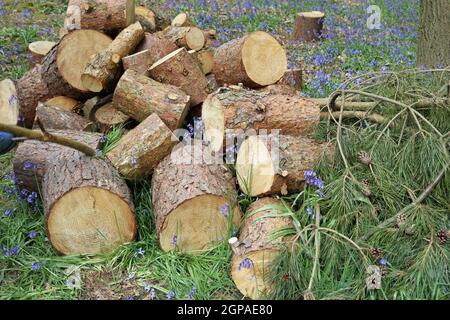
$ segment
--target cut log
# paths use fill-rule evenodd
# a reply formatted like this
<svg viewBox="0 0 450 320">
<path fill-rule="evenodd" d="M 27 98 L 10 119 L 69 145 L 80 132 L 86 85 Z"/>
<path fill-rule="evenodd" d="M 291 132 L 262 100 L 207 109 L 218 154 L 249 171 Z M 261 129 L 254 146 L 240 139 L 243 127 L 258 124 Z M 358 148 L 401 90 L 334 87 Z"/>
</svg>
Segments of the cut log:
<svg viewBox="0 0 450 320">
<path fill-rule="evenodd" d="M 13 168 L 16 179 L 16 183 L 20 191 L 21 190 L 26 190 L 32 192 L 41 192 L 41 183 L 45 172 L 46 166 L 50 159 L 63 150 L 69 148 L 55 143 L 43 142 L 35 140 L 27 140 L 22 143 L 20 143 L 16 151 L 13 162 Z M 47 130 L 51 134 L 58 135 L 69 138 L 82 143 L 86 144 L 95 150 L 100 149 L 103 139 L 103 135 L 98 133 L 75 131 Z"/>
<path fill-rule="evenodd" d="M 292 87 L 296 90 L 298 91 L 302 91 L 303 89 L 303 81 L 302 70 L 300 69 L 288 69 L 284 74 L 281 79 L 277 82 L 277 84 L 282 85 L 288 85 Z"/>
<path fill-rule="evenodd" d="M 70 111 L 67 111 L 54 106 L 43 104 L 45 103 L 39 103 L 36 112 L 36 118 L 38 118 L 45 129 L 63 130 L 86 131 L 93 131 L 93 124 L 87 120 L 83 117 Z M 33 129 L 39 128 L 35 122 Z"/>
<path fill-rule="evenodd" d="M 194 50 L 199 51 L 204 47 L 205 43 L 205 37 L 203 31 L 196 27 L 173 27 L 171 26 L 162 31 L 157 35 L 164 37 L 171 41 L 175 43 L 180 47 L 183 47 L 189 50 Z"/>
<path fill-rule="evenodd" d="M 213 71 L 219 84 L 237 85 L 241 83 L 248 87 L 261 87 L 273 84 L 280 80 L 287 69 L 287 57 L 285 51 L 275 38 L 264 32 L 259 31 L 248 34 L 242 38 L 233 40 L 224 44 L 216 49 L 214 57 L 214 67 Z"/>
<path fill-rule="evenodd" d="M 137 6 L 135 9 L 136 21 L 140 22 L 141 25 L 145 32 L 155 32 L 156 30 L 156 17 L 154 12 L 150 10 L 143 6 Z"/>
<path fill-rule="evenodd" d="M 99 108 L 95 113 L 95 119 L 98 130 L 103 133 L 107 133 L 111 131 L 115 126 L 125 125 L 130 119 L 130 117 L 115 108 L 114 103 L 110 102 Z"/>
<path fill-rule="evenodd" d="M 81 76 L 81 80 L 84 87 L 93 92 L 99 92 L 109 87 L 113 81 L 117 79 L 119 75 L 120 66 L 121 59 L 126 56 L 134 50 L 144 37 L 144 32 L 139 22 L 136 22 L 125 29 L 117 36 L 109 46 L 92 57 L 86 66 L 82 75 Z"/>
<path fill-rule="evenodd" d="M 12 125 L 16 125 L 18 121 L 19 111 L 19 106 L 16 89 L 15 85 L 13 81 L 9 79 L 5 79 L 0 82 L 0 122 L 6 124 Z"/>
<path fill-rule="evenodd" d="M 213 69 L 214 63 L 214 57 L 213 53 L 209 50 L 202 50 L 197 52 L 195 51 L 190 51 L 190 52 L 198 61 L 202 71 L 206 75 L 211 73 Z"/>
<path fill-rule="evenodd" d="M 223 89 L 210 95 L 203 104 L 202 113 L 202 118 L 205 128 L 205 137 L 210 143 L 212 150 L 216 152 L 221 151 L 225 135 L 237 133 L 242 134 L 246 130 L 252 129 L 257 130 L 271 130 L 276 129 L 280 130 L 280 134 L 299 135 L 305 135 L 313 131 L 319 123 L 320 117 L 320 110 L 319 105 L 308 99 L 303 98 L 299 96 L 294 96 L 275 94 L 264 92 L 242 89 Z"/>
<path fill-rule="evenodd" d="M 152 180 L 152 195 L 154 212 L 156 219 L 156 228 L 161 248 L 165 251 L 178 250 L 182 252 L 198 253 L 209 248 L 213 244 L 226 238 L 230 221 L 236 226 L 240 220 L 240 210 L 236 201 L 237 197 L 234 180 L 228 168 L 222 164 L 206 164 L 201 146 L 186 145 L 178 147 L 155 168 Z"/>
<path fill-rule="evenodd" d="M 105 159 L 89 157 L 75 150 L 66 149 L 50 160 L 42 182 L 43 198 L 48 239 L 56 251 L 64 255 L 109 253 L 115 249 L 121 244 L 134 240 L 136 233 L 136 221 L 130 192 L 127 186 L 110 162 Z"/>
<path fill-rule="evenodd" d="M 42 65 L 36 65 L 33 69 L 29 70 L 17 83 L 16 90 L 17 88 L 17 96 L 19 103 L 19 124 L 29 128 L 33 127 L 38 102 L 47 100 L 53 96 L 49 91 L 42 77 Z"/>
<path fill-rule="evenodd" d="M 274 237 L 274 233 L 283 228 L 293 228 L 292 218 L 288 217 L 282 216 L 284 207 L 283 203 L 277 199 L 268 197 L 257 200 L 249 207 L 240 232 L 239 242 L 237 240 L 233 247 L 234 252 L 231 264 L 231 276 L 237 287 L 243 295 L 252 299 L 261 299 L 270 294 L 274 284 L 270 282 L 271 263 L 283 248 L 291 240 L 287 237 Z"/>
<path fill-rule="evenodd" d="M 179 87 L 191 97 L 191 105 L 196 106 L 204 101 L 208 94 L 208 83 L 205 76 L 196 60 L 191 56 L 185 48 L 180 48 L 161 59 L 152 65 L 149 70 L 149 75 L 154 79 L 160 82 L 173 85 Z"/>
<path fill-rule="evenodd" d="M 122 58 L 122 62 L 124 70 L 132 69 L 132 70 L 136 71 L 141 74 L 146 75 L 148 74 L 148 70 L 152 65 L 155 62 L 153 54 L 150 50 L 144 50 L 128 56 Z"/>
<path fill-rule="evenodd" d="M 186 27 L 195 26 L 190 17 L 187 13 L 180 13 L 172 20 L 171 25 L 171 26 L 176 27 Z"/>
<path fill-rule="evenodd" d="M 92 93 L 81 83 L 81 76 L 86 65 L 92 56 L 108 47 L 112 43 L 112 39 L 98 31 L 90 30 L 76 30 L 63 37 L 57 45 L 53 47 L 46 57 L 42 60 L 42 77 L 45 82 L 52 97 L 62 95 L 70 97 L 79 100 L 91 97 Z"/>
<path fill-rule="evenodd" d="M 158 116 L 154 113 L 142 122 L 121 139 L 118 145 L 107 154 L 107 156 L 113 164 L 124 177 L 129 180 L 136 180 L 144 178 L 152 173 L 156 166 L 167 156 L 178 141 L 171 131 Z"/>
<path fill-rule="evenodd" d="M 56 43 L 55 42 L 47 41 L 35 41 L 37 42 L 33 42 L 28 45 L 29 57 L 30 60 L 29 63 L 30 68 L 32 68 L 37 64 L 41 64 L 42 60 Z"/>
<path fill-rule="evenodd" d="M 304 186 L 304 171 L 312 169 L 323 153 L 331 158 L 333 149 L 332 145 L 319 143 L 310 138 L 281 135 L 255 136 L 249 137 L 242 143 L 238 152 L 236 163 L 236 169 L 239 185 L 242 191 L 248 195 L 255 196 L 280 193 L 284 195 L 302 190 Z"/>
<path fill-rule="evenodd" d="M 66 16 L 64 23 L 64 29 L 69 31 L 81 29 L 89 29 L 101 31 L 108 33 L 112 33 L 125 28 L 135 22 L 135 0 L 69 0 Z"/>
<path fill-rule="evenodd" d="M 309 42 L 314 40 L 318 40 L 321 38 L 323 26 L 324 13 L 319 11 L 313 11 L 309 12 L 301 12 L 297 14 L 294 25 L 293 32 L 293 39 L 305 42 Z"/>
<path fill-rule="evenodd" d="M 117 85 L 113 98 L 114 106 L 120 111 L 141 122 L 153 113 L 157 114 L 170 130 L 175 130 L 181 126 L 189 109 L 190 98 L 180 88 L 170 85 L 160 83 L 140 74 L 133 70 L 127 70 L 123 75 Z"/>
<path fill-rule="evenodd" d="M 205 42 L 204 49 L 208 49 L 212 48 L 213 44 L 213 41 L 216 40 L 216 31 L 212 29 L 208 30 L 203 30 L 204 35 L 205 39 Z"/>
<path fill-rule="evenodd" d="M 289 85 L 277 84 L 273 84 L 275 85 L 270 85 L 261 89 L 262 92 L 267 92 L 271 94 L 285 95 L 292 96 L 298 95 L 296 89 Z"/>
<path fill-rule="evenodd" d="M 80 113 L 81 103 L 78 101 L 72 98 L 64 96 L 59 96 L 52 98 L 45 101 L 45 105 L 56 107 L 67 111 L 76 113 Z"/>
<path fill-rule="evenodd" d="M 144 38 L 139 45 L 136 50 L 136 52 L 147 50 L 151 52 L 153 63 L 164 57 L 172 52 L 177 50 L 178 48 L 176 44 L 167 39 L 158 37 L 156 34 L 145 33 L 145 37 Z"/>
</svg>

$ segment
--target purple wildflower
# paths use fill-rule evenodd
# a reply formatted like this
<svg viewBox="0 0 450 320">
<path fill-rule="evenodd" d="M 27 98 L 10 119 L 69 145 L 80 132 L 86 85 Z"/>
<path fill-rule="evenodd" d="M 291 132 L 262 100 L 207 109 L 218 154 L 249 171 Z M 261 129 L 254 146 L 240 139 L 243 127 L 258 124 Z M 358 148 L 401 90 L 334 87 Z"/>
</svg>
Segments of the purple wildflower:
<svg viewBox="0 0 450 320">
<path fill-rule="evenodd" d="M 4 216 L 11 217 L 13 216 L 13 210 L 9 209 L 8 209 L 4 211 Z"/>
<path fill-rule="evenodd" d="M 173 236 L 172 243 L 172 245 L 175 246 L 177 245 L 178 237 L 176 234 Z"/>
<path fill-rule="evenodd" d="M 152 289 L 152 286 L 150 284 L 146 284 L 144 287 L 144 291 L 148 293 L 150 293 Z"/>
<path fill-rule="evenodd" d="M 36 169 L 36 165 L 29 161 L 25 161 L 23 166 L 23 170 L 30 171 L 35 171 Z"/>
<path fill-rule="evenodd" d="M 175 296 L 177 294 L 173 291 L 169 291 L 166 295 L 167 300 L 172 300 Z"/>
<path fill-rule="evenodd" d="M 137 159 L 136 158 L 132 158 L 130 161 L 132 167 L 136 168 L 137 166 Z"/>
<path fill-rule="evenodd" d="M 34 230 L 33 230 L 29 232 L 28 237 L 31 239 L 35 239 L 37 235 L 37 232 Z"/>
<path fill-rule="evenodd" d="M 386 267 L 388 262 L 386 258 L 382 257 L 379 261 L 380 265 L 384 267 Z"/>
<path fill-rule="evenodd" d="M 230 207 L 229 203 L 225 203 L 223 207 L 220 208 L 220 212 L 226 217 L 230 216 L 229 215 L 229 211 Z"/>
<path fill-rule="evenodd" d="M 251 260 L 247 258 L 246 258 L 242 260 L 238 266 L 238 271 L 239 271 L 243 268 L 249 269 L 253 268 L 253 264 Z"/>
<path fill-rule="evenodd" d="M 191 291 L 190 289 L 189 298 L 191 300 L 193 300 L 193 298 L 196 292 L 196 288 L 194 287 L 192 287 Z"/>
<path fill-rule="evenodd" d="M 42 265 L 45 264 L 45 261 L 35 262 L 34 260 L 32 263 L 31 270 L 34 271 L 40 270 Z"/>
<path fill-rule="evenodd" d="M 141 256 L 140 257 L 144 256 L 145 252 L 146 251 L 141 248 L 138 248 L 138 249 L 135 253 L 136 258 L 137 256 Z"/>
</svg>

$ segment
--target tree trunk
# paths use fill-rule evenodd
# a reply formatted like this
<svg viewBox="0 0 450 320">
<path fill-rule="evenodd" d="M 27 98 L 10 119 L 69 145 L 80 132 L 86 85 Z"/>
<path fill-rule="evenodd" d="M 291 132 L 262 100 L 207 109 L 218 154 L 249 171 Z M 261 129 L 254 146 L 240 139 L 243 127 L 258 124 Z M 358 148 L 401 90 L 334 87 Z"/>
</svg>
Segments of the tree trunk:
<svg viewBox="0 0 450 320">
<path fill-rule="evenodd" d="M 280 130 L 280 134 L 300 135 L 304 135 L 313 131 L 319 123 L 320 117 L 320 110 L 318 105 L 308 99 L 302 98 L 298 96 L 281 95 L 243 89 L 224 89 L 208 96 L 203 105 L 202 112 L 202 118 L 205 128 L 205 137 L 210 143 L 212 150 L 217 152 L 222 149 L 224 138 L 229 134 L 242 134 L 247 130 L 251 129 L 258 130 L 270 130 L 275 129 Z"/>
<path fill-rule="evenodd" d="M 9 79 L 5 79 L 0 82 L 0 122 L 4 124 L 16 125 L 18 121 L 19 111 L 19 105 L 18 101 L 16 88 L 13 81 Z"/>
<path fill-rule="evenodd" d="M 36 116 L 40 121 L 45 129 L 63 130 L 86 131 L 93 131 L 93 124 L 87 120 L 83 117 L 75 113 L 61 109 L 60 108 L 40 103 L 36 110 Z M 33 129 L 39 128 L 36 122 Z"/>
<path fill-rule="evenodd" d="M 242 38 L 233 40 L 224 44 L 215 50 L 213 72 L 219 85 L 237 85 L 241 83 L 246 86 L 256 88 L 273 84 L 277 82 L 283 75 L 287 69 L 287 58 L 285 50 L 282 47 L 272 36 L 264 32 L 259 31 L 248 34 Z"/>
<path fill-rule="evenodd" d="M 42 184 L 44 205 L 48 239 L 58 253 L 65 255 L 109 253 L 121 244 L 134 240 L 136 233 L 136 223 L 133 205 L 128 187 L 108 160 L 87 156 L 75 150 L 66 149 L 50 160 Z"/>
<path fill-rule="evenodd" d="M 116 109 L 113 103 L 111 102 L 101 107 L 96 111 L 94 116 L 97 127 L 99 131 L 103 133 L 107 133 L 111 131 L 115 126 L 125 125 L 129 120 L 131 120 L 129 116 Z"/>
<path fill-rule="evenodd" d="M 248 208 L 246 217 L 241 228 L 239 239 L 232 247 L 234 253 L 231 264 L 231 276 L 237 287 L 243 295 L 252 299 L 260 299 L 270 292 L 271 285 L 270 280 L 270 264 L 277 255 L 284 244 L 288 242 L 288 238 L 284 237 L 278 237 L 274 239 L 273 234 L 282 228 L 294 227 L 290 217 L 268 217 L 268 215 L 280 215 L 284 213 L 282 210 L 284 206 L 280 200 L 268 197 L 260 199 L 255 202 Z"/>
<path fill-rule="evenodd" d="M 121 78 L 114 93 L 113 101 L 116 108 L 136 120 L 142 122 L 153 113 L 156 113 L 169 128 L 171 130 L 175 130 L 181 126 L 189 109 L 190 98 L 180 89 L 174 86 L 157 82 L 132 70 L 127 70 Z"/>
<path fill-rule="evenodd" d="M 179 47 L 183 47 L 189 50 L 193 50 L 200 51 L 204 46 L 206 40 L 203 31 L 196 27 L 175 27 L 171 26 L 162 31 L 158 33 L 158 36 L 166 38 L 172 42 L 176 43 Z"/>
<path fill-rule="evenodd" d="M 227 237 L 228 223 L 232 221 L 233 225 L 238 225 L 240 218 L 240 210 L 236 201 L 237 197 L 234 179 L 226 166 L 221 164 L 209 164 L 205 163 L 201 146 L 186 145 L 178 147 L 158 165 L 153 174 L 152 183 L 152 196 L 156 221 L 156 227 L 161 247 L 164 251 L 177 250 L 184 252 L 198 253 L 208 248 L 214 243 Z"/>
<path fill-rule="evenodd" d="M 29 69 L 33 68 L 36 64 L 41 64 L 42 60 L 56 43 L 55 42 L 47 41 L 37 41 L 29 44 L 28 49 L 30 55 L 29 57 L 30 61 L 29 62 Z"/>
<path fill-rule="evenodd" d="M 323 26 L 324 13 L 317 11 L 313 11 L 311 12 L 302 12 L 297 14 L 293 31 L 293 39 L 305 42 L 309 42 L 314 40 L 318 40 L 321 38 Z"/>
<path fill-rule="evenodd" d="M 450 66 L 450 1 L 446 0 L 421 0 L 420 11 L 419 41 L 417 55 L 417 65 L 433 68 L 438 66 L 443 68 Z"/>
<path fill-rule="evenodd" d="M 134 50 L 144 37 L 144 32 L 139 22 L 136 22 L 125 29 L 117 36 L 109 46 L 92 57 L 86 66 L 82 75 L 81 76 L 81 80 L 84 87 L 93 92 L 99 92 L 110 87 L 109 86 L 119 77 L 118 71 L 119 72 L 121 65 L 120 63 L 122 58 L 126 56 Z"/>
<path fill-rule="evenodd" d="M 16 151 L 13 162 L 13 168 L 16 179 L 16 183 L 20 190 L 27 190 L 31 192 L 40 192 L 41 188 L 41 183 L 46 170 L 46 166 L 50 159 L 64 150 L 69 148 L 58 144 L 33 140 L 27 140 L 22 143 L 20 143 Z M 103 134 L 77 131 L 49 130 L 49 134 L 60 135 L 85 144 L 86 144 L 95 150 L 101 147 L 103 139 L 102 140 Z"/>
</svg>

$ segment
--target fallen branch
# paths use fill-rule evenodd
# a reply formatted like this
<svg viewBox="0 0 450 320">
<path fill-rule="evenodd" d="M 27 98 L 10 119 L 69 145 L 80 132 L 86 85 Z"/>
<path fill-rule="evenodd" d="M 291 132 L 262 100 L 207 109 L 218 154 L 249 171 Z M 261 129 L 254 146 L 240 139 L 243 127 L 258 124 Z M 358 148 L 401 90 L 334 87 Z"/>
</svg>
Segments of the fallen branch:
<svg viewBox="0 0 450 320">
<path fill-rule="evenodd" d="M 342 99 L 339 99 L 339 100 L 335 102 L 335 108 L 333 109 L 338 110 L 343 104 L 343 109 L 346 110 L 360 110 L 358 111 L 365 110 L 369 110 L 373 108 L 378 104 L 377 102 L 357 101 L 347 101 L 349 100 L 342 101 Z M 330 98 L 315 98 L 311 100 L 319 104 L 320 107 L 324 107 L 328 105 L 329 99 Z"/>
<path fill-rule="evenodd" d="M 363 119 L 367 119 L 371 121 L 376 123 L 381 124 L 385 123 L 386 121 L 385 117 L 375 113 L 368 114 L 367 112 L 361 111 L 343 111 L 341 112 L 337 111 L 335 112 L 331 112 L 332 116 L 336 118 L 342 115 L 342 118 L 357 118 L 361 120 Z M 320 115 L 321 118 L 327 118 L 331 114 L 328 112 L 321 112 Z"/>
</svg>

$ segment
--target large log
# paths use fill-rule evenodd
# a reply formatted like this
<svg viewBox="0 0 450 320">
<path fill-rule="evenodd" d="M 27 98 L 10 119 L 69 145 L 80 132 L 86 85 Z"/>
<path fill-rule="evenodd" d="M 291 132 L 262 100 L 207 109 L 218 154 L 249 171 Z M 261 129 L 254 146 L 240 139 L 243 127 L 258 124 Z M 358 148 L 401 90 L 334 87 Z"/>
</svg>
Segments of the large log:
<svg viewBox="0 0 450 320">
<path fill-rule="evenodd" d="M 113 164 L 124 177 L 129 180 L 136 180 L 144 178 L 152 173 L 155 168 L 171 151 L 174 145 L 178 143 L 178 139 L 173 135 L 171 131 L 158 116 L 154 113 L 142 122 L 135 128 L 127 133 L 120 141 L 118 145 L 107 154 L 107 156 Z"/>
<path fill-rule="evenodd" d="M 149 75 L 154 79 L 160 82 L 170 84 L 179 87 L 191 97 L 191 105 L 196 106 L 204 101 L 208 94 L 208 82 L 198 63 L 188 52 L 185 48 L 180 48 L 154 63 L 149 70 Z"/>
<path fill-rule="evenodd" d="M 178 250 L 184 252 L 198 253 L 209 248 L 213 244 L 227 237 L 227 232 L 230 222 L 237 226 L 240 219 L 240 210 L 236 200 L 235 182 L 228 168 L 222 164 L 209 164 L 204 161 L 204 156 L 201 146 L 186 145 L 178 147 L 155 168 L 152 180 L 152 195 L 154 212 L 156 219 L 156 228 L 161 248 L 165 251 Z"/>
<path fill-rule="evenodd" d="M 287 57 L 285 51 L 275 38 L 264 32 L 258 31 L 249 34 L 239 39 L 233 40 L 224 44 L 215 50 L 214 59 L 214 67 L 213 71 L 219 84 L 237 85 L 241 83 L 248 87 L 261 87 L 276 83 L 283 75 L 287 69 Z"/>
<path fill-rule="evenodd" d="M 64 96 L 56 96 L 56 97 L 49 99 L 45 101 L 45 104 L 49 106 L 53 106 L 61 109 L 64 110 L 76 113 L 80 113 L 81 104 L 80 102 L 72 98 Z"/>
<path fill-rule="evenodd" d="M 107 133 L 111 131 L 115 126 L 125 125 L 129 120 L 131 120 L 129 116 L 116 109 L 112 101 L 104 105 L 97 109 L 94 115 L 96 125 L 99 131 L 103 133 Z"/>
<path fill-rule="evenodd" d="M 93 92 L 99 92 L 107 88 L 118 78 L 121 65 L 120 63 L 122 58 L 126 56 L 134 50 L 144 37 L 144 32 L 139 22 L 136 22 L 125 29 L 117 36 L 109 46 L 92 57 L 86 66 L 82 75 L 81 76 L 81 81 L 85 88 Z"/>
<path fill-rule="evenodd" d="M 68 96 L 78 100 L 82 100 L 93 95 L 83 84 L 81 80 L 81 76 L 87 64 L 90 60 L 92 56 L 108 47 L 112 43 L 112 39 L 98 31 L 90 30 L 76 30 L 64 36 L 57 45 L 52 48 L 42 62 L 42 78 L 45 82 L 52 96 Z"/>
<path fill-rule="evenodd" d="M 135 22 L 135 0 L 69 0 L 66 16 L 64 23 L 64 29 L 69 31 L 81 29 L 89 29 L 101 31 L 108 33 L 113 33 L 126 27 Z"/>
<path fill-rule="evenodd" d="M 157 61 L 164 57 L 170 53 L 177 50 L 178 46 L 173 42 L 167 39 L 159 37 L 155 34 L 145 33 L 144 39 L 141 42 L 135 51 L 137 52 L 149 50 L 152 56 L 152 60 L 153 60 L 152 64 Z"/>
<path fill-rule="evenodd" d="M 19 111 L 19 106 L 16 89 L 15 85 L 13 81 L 9 79 L 5 79 L 0 82 L 0 122 L 6 124 L 12 125 L 16 125 L 18 121 Z"/>
<path fill-rule="evenodd" d="M 188 50 L 196 50 L 196 51 L 200 50 L 204 47 L 206 39 L 203 31 L 196 27 L 175 27 L 171 26 L 158 33 L 159 36 L 164 37 L 171 41 L 175 43 L 180 47 L 184 47 Z"/>
<path fill-rule="evenodd" d="M 136 233 L 136 221 L 130 192 L 128 187 L 108 160 L 100 158 L 89 157 L 75 150 L 65 149 L 50 160 L 42 184 L 42 190 L 48 239 L 56 251 L 64 255 L 109 253 L 115 249 L 121 244 L 134 240 Z"/>
<path fill-rule="evenodd" d="M 304 135 L 313 131 L 318 124 L 320 119 L 320 110 L 319 105 L 307 99 L 298 96 L 282 95 L 243 89 L 224 88 L 219 91 L 209 95 L 203 104 L 202 113 L 202 119 L 205 126 L 205 138 L 209 141 L 213 151 L 218 152 L 222 147 L 225 134 L 233 133 L 240 130 L 244 131 L 250 129 L 259 130 L 263 129 L 268 130 L 279 129 L 281 134 L 297 135 Z"/>
<path fill-rule="evenodd" d="M 122 76 L 115 90 L 113 99 L 114 105 L 117 109 L 140 122 L 144 120 L 153 113 L 156 113 L 169 128 L 171 130 L 175 130 L 181 126 L 189 109 L 190 98 L 180 88 L 167 84 L 163 84 L 138 73 L 133 70 L 127 70 Z"/>
<path fill-rule="evenodd" d="M 260 299 L 266 297 L 271 291 L 273 284 L 270 280 L 271 264 L 283 247 L 289 242 L 289 238 L 283 237 L 274 237 L 274 233 L 283 228 L 293 228 L 292 218 L 281 216 L 284 207 L 282 201 L 268 197 L 257 200 L 249 207 L 240 232 L 239 241 L 235 238 L 231 241 L 233 252 L 233 256 L 231 264 L 231 276 L 237 287 L 243 295 L 252 299 Z"/>
<path fill-rule="evenodd" d="M 41 192 L 41 183 L 46 170 L 46 166 L 50 159 L 63 150 L 68 148 L 55 143 L 36 141 L 38 140 L 27 140 L 18 145 L 13 161 L 13 168 L 16 179 L 17 186 L 21 190 L 25 189 L 31 192 Z M 59 135 L 86 144 L 95 150 L 101 147 L 103 139 L 102 140 L 103 135 L 98 133 L 75 131 L 48 130 L 49 134 Z"/>
<path fill-rule="evenodd" d="M 236 161 L 236 170 L 240 189 L 245 193 L 252 196 L 258 196 L 266 194 L 276 194 L 280 193 L 284 195 L 302 190 L 305 182 L 304 172 L 313 168 L 323 154 L 331 157 L 333 149 L 332 145 L 317 142 L 311 138 L 303 137 L 296 137 L 284 135 L 278 135 L 258 136 L 254 135 L 243 141 L 239 149 Z"/>
<path fill-rule="evenodd" d="M 35 41 L 37 42 L 33 42 L 28 45 L 29 57 L 29 65 L 30 69 L 34 67 L 37 64 L 41 64 L 42 60 L 56 43 L 55 42 L 47 41 Z"/>
<path fill-rule="evenodd" d="M 319 11 L 313 11 L 309 12 L 301 12 L 297 14 L 293 30 L 293 39 L 298 40 L 305 42 L 309 42 L 314 40 L 318 40 L 321 38 L 323 26 L 324 13 Z"/>
</svg>

